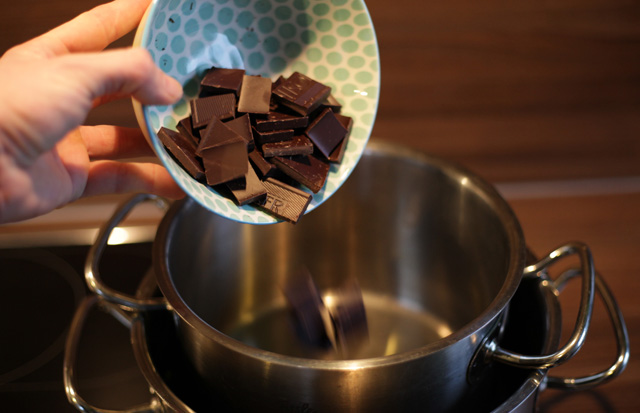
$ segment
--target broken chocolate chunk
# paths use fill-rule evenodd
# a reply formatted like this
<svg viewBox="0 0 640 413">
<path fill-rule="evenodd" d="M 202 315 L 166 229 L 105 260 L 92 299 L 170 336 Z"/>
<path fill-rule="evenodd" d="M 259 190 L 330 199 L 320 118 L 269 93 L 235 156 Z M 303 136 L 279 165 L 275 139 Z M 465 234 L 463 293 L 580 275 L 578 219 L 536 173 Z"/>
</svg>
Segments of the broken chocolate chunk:
<svg viewBox="0 0 640 413">
<path fill-rule="evenodd" d="M 157 134 L 159 139 L 174 157 L 194 179 L 199 180 L 204 177 L 204 170 L 200 160 L 198 160 L 195 154 L 195 144 L 177 132 L 167 128 L 161 127 Z"/>
<path fill-rule="evenodd" d="M 267 132 L 261 132 L 257 131 L 254 126 L 253 131 L 253 135 L 255 140 L 259 145 L 263 145 L 267 143 L 279 142 L 289 140 L 293 137 L 295 133 L 293 129 L 283 130 L 278 130 Z"/>
<path fill-rule="evenodd" d="M 249 115 L 245 113 L 245 115 L 239 117 L 224 123 L 227 126 L 243 138 L 247 143 L 247 147 L 250 152 L 255 144 L 253 137 L 251 122 Z"/>
<path fill-rule="evenodd" d="M 309 116 L 296 116 L 278 112 L 272 111 L 264 118 L 259 118 L 255 120 L 255 129 L 260 132 L 267 132 L 279 130 L 303 128 L 308 126 Z"/>
<path fill-rule="evenodd" d="M 334 336 L 331 321 L 319 291 L 311 275 L 307 269 L 303 268 L 295 273 L 286 283 L 283 287 L 283 292 L 286 298 L 293 317 L 295 329 L 301 339 L 304 343 L 312 346 L 327 347 L 334 344 L 331 340 Z M 327 332 L 327 327 L 331 330 Z"/>
<path fill-rule="evenodd" d="M 264 180 L 269 177 L 273 177 L 277 167 L 273 164 L 265 159 L 256 148 L 248 154 L 250 162 L 252 163 L 256 172 L 262 180 Z"/>
<path fill-rule="evenodd" d="M 365 342 L 369 339 L 368 330 L 368 325 L 362 292 L 356 279 L 350 277 L 341 287 L 335 291 L 333 298 L 331 301 L 331 306 L 327 306 L 333 322 L 332 324 L 335 329 L 335 341 L 338 345 L 343 355 L 348 355 L 349 350 L 357 348 L 363 341 Z"/>
<path fill-rule="evenodd" d="M 320 151 L 328 158 L 339 143 L 344 139 L 347 134 L 347 130 L 337 118 L 333 112 L 329 109 L 325 109 L 309 126 L 305 132 L 306 134 Z"/>
<path fill-rule="evenodd" d="M 266 197 L 267 191 L 251 165 L 248 165 L 247 172 L 243 178 L 234 180 L 227 183 L 227 187 L 231 192 L 236 201 L 236 205 L 240 206 L 255 202 L 260 202 Z"/>
<path fill-rule="evenodd" d="M 216 117 L 222 120 L 232 119 L 235 115 L 236 97 L 232 92 L 227 94 L 192 99 L 190 103 L 192 122 L 192 127 L 198 129 L 206 126 L 212 117 Z"/>
<path fill-rule="evenodd" d="M 233 143 L 239 140 L 245 143 L 245 150 L 246 148 L 246 140 L 240 135 L 230 128 L 227 123 L 222 122 L 219 118 L 213 117 L 205 129 L 201 133 L 201 139 L 195 153 L 199 155 L 206 149 L 219 146 L 228 143 Z"/>
<path fill-rule="evenodd" d="M 273 94 L 280 103 L 303 115 L 307 115 L 322 104 L 322 103 L 331 92 L 331 88 L 304 75 L 298 72 L 294 72 L 291 76 L 282 82 L 278 87 L 273 90 Z"/>
<path fill-rule="evenodd" d="M 238 104 L 238 112 L 258 114 L 267 114 L 269 111 L 271 96 L 271 90 L 272 84 L 270 79 L 259 76 L 251 76 L 245 75 L 243 78 Z"/>
<path fill-rule="evenodd" d="M 308 156 L 274 157 L 270 160 L 283 172 L 287 175 L 308 188 L 314 193 L 318 193 L 323 187 L 327 178 L 330 166 L 328 162 L 320 159 L 314 155 L 306 155 Z"/>
<path fill-rule="evenodd" d="M 248 156 L 246 150 L 246 144 L 240 137 L 238 141 L 208 148 L 203 151 L 201 156 L 203 161 L 206 180 L 209 185 L 213 186 L 243 177 L 247 171 L 247 165 Z"/>
<path fill-rule="evenodd" d="M 353 118 L 339 114 L 335 114 L 336 117 L 347 130 L 347 134 L 345 137 L 331 153 L 328 159 L 331 163 L 341 163 L 347 146 L 349 137 L 352 128 L 353 122 Z"/>
<path fill-rule="evenodd" d="M 176 127 L 177 129 L 183 136 L 188 138 L 197 146 L 199 142 L 200 138 L 199 131 L 193 129 L 192 125 L 191 116 L 187 116 L 179 121 Z"/>
<path fill-rule="evenodd" d="M 205 95 L 216 95 L 220 94 L 233 93 L 238 97 L 245 72 L 243 69 L 231 69 L 217 68 L 213 67 L 205 75 L 201 82 L 202 94 Z"/>
<path fill-rule="evenodd" d="M 320 106 L 320 108 L 324 109 L 328 108 L 332 110 L 335 113 L 340 113 L 342 106 L 339 102 L 333 95 L 334 94 L 329 94 L 329 95 L 325 100 Z"/>
<path fill-rule="evenodd" d="M 199 145 L 195 152 L 202 157 L 204 166 L 207 183 L 212 186 L 227 182 L 244 176 L 247 171 L 248 160 L 247 145 L 245 140 L 219 119 L 214 117 L 202 133 L 202 137 Z"/>
<path fill-rule="evenodd" d="M 311 194 L 284 183 L 273 178 L 268 178 L 262 182 L 267 191 L 267 195 L 264 201 L 252 204 L 279 218 L 295 223 L 299 220 L 306 210 L 312 198 Z"/>
<path fill-rule="evenodd" d="M 314 147 L 311 141 L 305 135 L 298 135 L 286 141 L 268 143 L 262 144 L 262 153 L 265 158 L 280 156 L 309 155 L 314 152 Z"/>
</svg>

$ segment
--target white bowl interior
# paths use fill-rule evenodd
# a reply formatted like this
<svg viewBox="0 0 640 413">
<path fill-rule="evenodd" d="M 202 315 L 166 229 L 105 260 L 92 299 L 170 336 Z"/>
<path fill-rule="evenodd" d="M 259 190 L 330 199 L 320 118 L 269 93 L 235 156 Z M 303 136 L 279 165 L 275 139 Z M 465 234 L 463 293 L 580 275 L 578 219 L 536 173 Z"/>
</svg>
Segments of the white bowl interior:
<svg viewBox="0 0 640 413">
<path fill-rule="evenodd" d="M 215 213 L 236 221 L 257 224 L 266 224 L 280 222 L 276 218 L 250 205 L 240 207 L 208 186 L 196 181 L 181 168 L 166 151 L 155 134 L 162 126 L 175 129 L 177 122 L 189 114 L 189 100 L 197 96 L 200 80 L 204 72 L 211 67 L 236 68 L 246 69 L 247 74 L 264 76 L 275 80 L 279 75 L 288 76 L 297 70 L 331 87 L 332 93 L 342 105 L 342 113 L 353 118 L 353 126 L 342 163 L 331 167 L 325 187 L 315 194 L 306 212 L 310 212 L 330 197 L 348 177 L 358 162 L 369 138 L 374 122 L 378 104 L 380 80 L 378 47 L 372 23 L 364 1 L 355 0 L 153 0 L 138 30 L 135 44 L 148 50 L 159 67 L 183 84 L 184 97 L 172 106 L 142 106 L 134 102 L 138 121 L 159 158 L 182 189 L 204 207 Z"/>
</svg>

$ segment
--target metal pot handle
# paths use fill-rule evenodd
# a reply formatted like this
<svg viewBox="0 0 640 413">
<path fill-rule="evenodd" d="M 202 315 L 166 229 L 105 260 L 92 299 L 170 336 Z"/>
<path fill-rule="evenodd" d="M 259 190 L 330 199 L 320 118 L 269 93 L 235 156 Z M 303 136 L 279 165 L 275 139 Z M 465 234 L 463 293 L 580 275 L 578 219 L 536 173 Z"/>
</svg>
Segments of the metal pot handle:
<svg viewBox="0 0 640 413">
<path fill-rule="evenodd" d="M 578 255 L 582 266 L 577 272 L 583 277 L 579 310 L 574 330 L 566 344 L 562 348 L 551 354 L 536 356 L 525 355 L 509 351 L 499 346 L 496 339 L 491 340 L 485 345 L 491 359 L 506 364 L 518 367 L 537 369 L 549 368 L 562 364 L 574 356 L 584 343 L 592 315 L 595 285 L 595 272 L 591 252 L 585 244 L 578 242 L 570 242 L 556 249 L 534 264 L 527 266 L 524 270 L 523 277 L 540 277 L 544 270 L 559 260 L 572 255 Z M 567 281 L 559 279 L 562 285 Z M 553 286 L 557 289 L 557 283 Z"/>
<path fill-rule="evenodd" d="M 625 368 L 628 362 L 630 353 L 630 343 L 627 328 L 621 311 L 611 291 L 600 274 L 596 272 L 595 277 L 596 288 L 607 310 L 616 335 L 617 351 L 617 356 L 612 365 L 608 368 L 592 375 L 575 378 L 571 378 L 548 376 L 546 379 L 546 383 L 549 387 L 570 390 L 584 390 L 604 383 L 619 375 Z M 566 271 L 558 277 L 555 283 L 557 289 L 560 290 L 565 286 L 566 282 L 580 274 L 580 270 L 575 268 Z"/>
<path fill-rule="evenodd" d="M 109 287 L 102 281 L 99 270 L 99 263 L 110 236 L 113 230 L 119 223 L 123 221 L 132 209 L 139 204 L 146 201 L 152 202 L 161 209 L 166 210 L 168 207 L 168 203 L 165 199 L 155 195 L 141 193 L 133 196 L 118 207 L 110 219 L 101 227 L 95 242 L 90 249 L 85 264 L 85 277 L 88 287 L 98 295 L 107 301 L 115 304 L 124 309 L 129 310 L 139 311 L 159 309 L 168 309 L 169 305 L 164 297 L 159 297 L 143 299 L 136 298 L 132 296 L 124 294 Z"/>
<path fill-rule="evenodd" d="M 526 267 L 524 273 L 525 277 L 546 277 L 544 270 L 561 258 L 577 253 L 581 261 L 581 267 L 568 270 L 563 273 L 554 281 L 545 280 L 558 295 L 569 280 L 581 275 L 583 280 L 580 307 L 575 327 L 570 339 L 564 347 L 552 354 L 540 356 L 527 356 L 508 351 L 498 346 L 493 339 L 488 345 L 490 359 L 518 367 L 533 368 L 549 368 L 560 364 L 571 358 L 580 348 L 584 342 L 592 313 L 595 288 L 598 292 L 604 303 L 615 331 L 617 344 L 617 356 L 613 364 L 608 368 L 600 372 L 587 376 L 577 378 L 547 377 L 546 382 L 548 386 L 558 388 L 574 390 L 582 390 L 599 385 L 619 375 L 627 365 L 630 351 L 630 347 L 627 329 L 620 309 L 612 293 L 600 275 L 595 271 L 590 250 L 586 245 L 578 242 L 572 242 L 553 251 L 534 265 Z"/>
<path fill-rule="evenodd" d="M 66 395 L 70 403 L 80 411 L 86 412 L 109 413 L 156 413 L 163 412 L 162 402 L 151 392 L 151 400 L 146 404 L 135 406 L 126 410 L 121 411 L 100 409 L 91 405 L 78 394 L 75 373 L 76 359 L 81 334 L 88 315 L 91 309 L 97 304 L 103 310 L 109 313 L 125 325 L 130 328 L 131 324 L 131 319 L 129 315 L 114 305 L 99 299 L 96 295 L 85 297 L 78 307 L 72 321 L 66 342 L 64 357 L 63 372 L 63 377 Z"/>
</svg>

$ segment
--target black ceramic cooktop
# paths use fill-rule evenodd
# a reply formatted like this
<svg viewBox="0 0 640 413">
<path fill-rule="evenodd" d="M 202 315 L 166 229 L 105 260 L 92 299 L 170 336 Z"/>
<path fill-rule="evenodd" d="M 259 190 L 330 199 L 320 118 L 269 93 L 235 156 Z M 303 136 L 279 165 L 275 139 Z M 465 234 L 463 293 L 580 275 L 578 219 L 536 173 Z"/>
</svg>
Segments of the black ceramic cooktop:
<svg viewBox="0 0 640 413">
<path fill-rule="evenodd" d="M 84 263 L 89 246 L 70 246 L 66 247 L 0 249 L 0 411 L 13 412 L 76 412 L 75 408 L 67 401 L 63 383 L 63 360 L 66 335 L 76 307 L 87 292 L 83 275 Z M 96 309 L 90 314 L 81 337 L 77 362 L 78 393 L 89 403 L 101 409 L 123 409 L 147 402 L 149 398 L 148 386 L 137 366 L 130 343 L 129 331 L 112 317 Z M 150 266 L 151 243 L 108 246 L 101 262 L 101 273 L 106 283 L 123 291 L 132 293 Z"/>
</svg>

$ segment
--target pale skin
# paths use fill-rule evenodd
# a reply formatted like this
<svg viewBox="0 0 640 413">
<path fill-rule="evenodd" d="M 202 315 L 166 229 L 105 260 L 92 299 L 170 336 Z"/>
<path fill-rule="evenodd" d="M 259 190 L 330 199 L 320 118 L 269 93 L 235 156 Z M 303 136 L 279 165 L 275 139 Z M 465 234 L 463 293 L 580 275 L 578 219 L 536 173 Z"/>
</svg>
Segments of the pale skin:
<svg viewBox="0 0 640 413">
<path fill-rule="evenodd" d="M 146 51 L 132 48 L 103 51 L 108 45 L 137 27 L 151 0 L 117 0 L 97 7 L 42 35 L 7 51 L 0 59 L 0 223 L 19 221 L 44 214 L 80 198 L 95 195 L 144 191 L 171 198 L 185 196 L 164 168 L 156 163 L 123 162 L 119 161 L 153 154 L 140 130 L 106 125 L 89 127 L 80 125 L 93 107 L 114 99 L 132 97 L 144 104 L 171 104 L 183 95 L 180 84 L 157 68 Z"/>
</svg>

